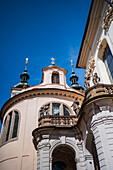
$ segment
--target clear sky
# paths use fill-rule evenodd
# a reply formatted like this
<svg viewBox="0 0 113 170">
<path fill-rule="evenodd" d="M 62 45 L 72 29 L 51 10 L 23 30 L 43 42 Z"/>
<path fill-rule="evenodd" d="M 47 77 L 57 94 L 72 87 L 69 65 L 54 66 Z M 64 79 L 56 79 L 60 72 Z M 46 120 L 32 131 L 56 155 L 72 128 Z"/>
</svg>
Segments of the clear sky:
<svg viewBox="0 0 113 170">
<path fill-rule="evenodd" d="M 11 91 L 11 87 L 20 82 L 20 74 L 24 71 L 25 63 L 25 57 L 29 58 L 28 67 L 28 72 L 30 76 L 29 84 L 32 86 L 35 85 L 40 84 L 41 80 L 42 72 L 42 68 L 51 65 L 51 58 L 54 57 L 55 59 L 55 64 L 68 70 L 67 77 L 67 84 L 70 85 L 69 78 L 71 74 L 71 69 L 70 60 L 72 59 L 74 62 L 74 66 L 75 72 L 79 78 L 79 82 L 83 87 L 84 83 L 84 79 L 85 69 L 75 69 L 77 59 L 86 23 L 91 2 L 91 0 L 1 0 L 0 3 L 0 52 L 0 69 L 1 67 L 0 76 L 0 108 L 10 97 Z"/>
</svg>

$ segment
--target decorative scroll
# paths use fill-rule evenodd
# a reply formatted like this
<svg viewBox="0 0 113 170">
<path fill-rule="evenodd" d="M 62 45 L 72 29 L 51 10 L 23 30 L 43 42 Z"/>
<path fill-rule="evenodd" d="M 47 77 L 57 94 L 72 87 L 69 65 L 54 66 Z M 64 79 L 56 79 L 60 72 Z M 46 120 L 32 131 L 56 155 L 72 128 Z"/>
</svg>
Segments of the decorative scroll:
<svg viewBox="0 0 113 170">
<path fill-rule="evenodd" d="M 110 25 L 113 20 L 113 6 L 112 8 L 109 4 L 108 7 L 108 8 L 105 13 L 105 17 L 103 17 L 102 24 L 102 28 L 106 30 L 107 32 L 108 30 Z M 113 1 L 110 3 L 113 4 Z"/>
<path fill-rule="evenodd" d="M 84 84 L 85 87 L 88 88 L 90 87 L 90 83 L 89 82 L 92 76 L 93 76 L 93 72 L 95 67 L 95 60 L 93 56 L 92 56 L 89 61 L 88 65 L 86 69 L 86 72 Z"/>
</svg>

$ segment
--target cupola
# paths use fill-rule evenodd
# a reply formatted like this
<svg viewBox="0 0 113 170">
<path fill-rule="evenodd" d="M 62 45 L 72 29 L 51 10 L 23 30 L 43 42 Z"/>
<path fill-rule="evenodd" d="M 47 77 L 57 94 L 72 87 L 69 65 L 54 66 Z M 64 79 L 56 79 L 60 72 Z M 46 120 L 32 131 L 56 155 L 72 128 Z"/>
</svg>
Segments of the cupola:
<svg viewBox="0 0 113 170">
<path fill-rule="evenodd" d="M 71 61 L 72 73 L 70 77 L 71 85 L 71 87 L 77 90 L 84 90 L 84 88 L 80 85 L 78 83 L 78 77 L 75 73 L 73 67 L 73 63 L 71 59 Z"/>
<path fill-rule="evenodd" d="M 18 88 L 30 87 L 29 83 L 28 85 L 28 80 L 30 77 L 27 72 L 27 68 L 28 58 L 26 58 L 26 64 L 24 72 L 20 75 L 21 80 L 22 81 L 18 83 L 18 84 L 13 87 Z"/>
<path fill-rule="evenodd" d="M 44 85 L 48 85 L 47 84 L 51 86 L 61 85 L 65 86 L 66 84 L 66 78 L 67 70 L 64 69 L 60 67 L 55 65 L 55 59 L 53 58 L 51 58 L 52 62 L 50 63 L 53 64 L 47 67 L 43 68 L 42 83 L 40 84 Z"/>
</svg>

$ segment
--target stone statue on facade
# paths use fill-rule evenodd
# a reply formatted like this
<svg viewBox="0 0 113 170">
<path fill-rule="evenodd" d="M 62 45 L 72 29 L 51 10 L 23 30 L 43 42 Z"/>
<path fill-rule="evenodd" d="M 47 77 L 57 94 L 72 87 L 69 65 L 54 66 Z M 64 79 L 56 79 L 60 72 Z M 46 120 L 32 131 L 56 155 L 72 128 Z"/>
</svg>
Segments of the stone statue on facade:
<svg viewBox="0 0 113 170">
<path fill-rule="evenodd" d="M 76 97 L 74 102 L 73 103 L 71 107 L 73 107 L 73 112 L 74 110 L 75 114 L 78 114 L 80 109 L 79 101 L 77 99 L 77 97 Z"/>
</svg>

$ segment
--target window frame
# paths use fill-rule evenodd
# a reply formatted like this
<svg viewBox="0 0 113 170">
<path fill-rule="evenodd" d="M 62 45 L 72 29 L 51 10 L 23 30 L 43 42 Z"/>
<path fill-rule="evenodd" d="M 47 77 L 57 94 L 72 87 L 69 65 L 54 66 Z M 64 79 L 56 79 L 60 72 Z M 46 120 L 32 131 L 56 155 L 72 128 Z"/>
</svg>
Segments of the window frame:
<svg viewBox="0 0 113 170">
<path fill-rule="evenodd" d="M 113 55 L 109 46 L 107 42 L 107 44 L 105 48 L 102 60 L 103 60 L 106 70 L 106 71 L 111 83 L 113 83 L 113 69 L 111 72 L 110 68 L 112 67 L 109 67 L 113 65 Z M 108 64 L 108 59 L 107 61 L 109 54 L 108 56 L 109 52 L 111 56 L 110 62 Z"/>
<path fill-rule="evenodd" d="M 50 109 L 49 107 L 49 115 L 58 116 L 65 116 L 63 117 L 68 116 L 70 116 L 75 115 L 75 114 L 71 108 L 69 108 L 71 107 L 66 104 L 62 102 L 54 101 L 51 102 L 51 101 L 47 103 L 46 103 L 41 106 L 39 110 L 39 115 L 38 113 L 39 117 L 39 118 L 47 115 L 43 115 L 43 111 L 42 107 L 43 109 L 45 105 L 49 105 Z M 54 115 L 53 110 L 53 106 L 55 105 L 59 105 L 59 109 L 60 111 L 59 115 Z M 64 115 L 64 109 L 65 107 L 68 111 L 70 115 Z"/>
<path fill-rule="evenodd" d="M 20 123 L 20 112 L 17 110 L 13 110 L 9 112 L 8 113 L 5 117 L 2 128 L 1 135 L 0 143 L 0 147 L 8 143 L 13 141 L 18 140 L 19 133 Z M 17 112 L 18 116 L 18 122 L 17 127 L 18 125 L 17 129 L 17 133 L 15 137 L 11 137 L 13 136 L 14 125 L 15 121 L 15 116 Z M 8 139 L 6 141 L 7 130 L 8 132 L 8 126 L 6 126 L 6 123 L 10 124 L 9 123 L 9 119 L 8 121 L 9 117 L 10 114 L 12 114 L 11 121 L 9 129 Z"/>
<path fill-rule="evenodd" d="M 53 72 L 51 78 L 52 85 L 53 84 L 60 84 L 60 80 L 59 73 L 57 72 Z M 54 83 L 54 76 L 56 80 L 55 81 Z"/>
</svg>

